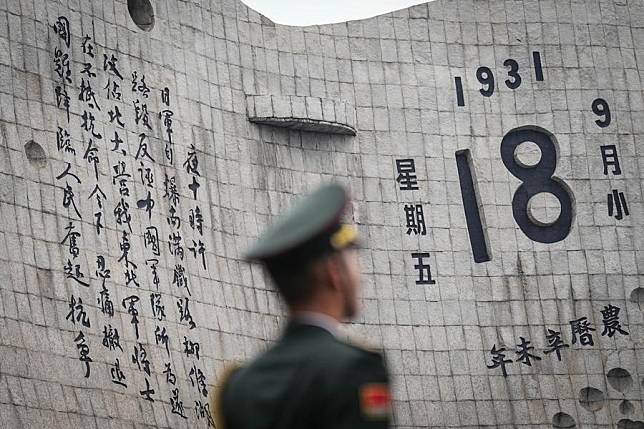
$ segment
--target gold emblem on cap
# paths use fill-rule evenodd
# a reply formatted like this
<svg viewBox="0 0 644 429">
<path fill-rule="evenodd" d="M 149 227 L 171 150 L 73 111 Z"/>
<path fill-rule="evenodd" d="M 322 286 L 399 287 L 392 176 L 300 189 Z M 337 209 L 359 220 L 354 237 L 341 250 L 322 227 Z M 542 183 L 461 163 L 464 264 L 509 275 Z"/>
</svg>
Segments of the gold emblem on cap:
<svg viewBox="0 0 644 429">
<path fill-rule="evenodd" d="M 339 250 L 347 247 L 354 242 L 355 242 L 358 236 L 358 231 L 354 226 L 346 225 L 341 225 L 340 229 L 331 236 L 330 241 L 331 245 L 337 250 Z"/>
</svg>

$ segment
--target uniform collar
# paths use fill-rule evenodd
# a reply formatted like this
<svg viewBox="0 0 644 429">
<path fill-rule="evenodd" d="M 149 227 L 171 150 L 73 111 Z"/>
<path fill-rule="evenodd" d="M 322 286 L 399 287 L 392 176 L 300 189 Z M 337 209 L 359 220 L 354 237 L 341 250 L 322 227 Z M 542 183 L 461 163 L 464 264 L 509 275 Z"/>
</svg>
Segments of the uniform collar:
<svg viewBox="0 0 644 429">
<path fill-rule="evenodd" d="M 326 331 L 335 337 L 338 337 L 340 323 L 335 319 L 323 313 L 304 311 L 297 311 L 291 317 L 291 322 L 293 323 L 318 327 Z"/>
</svg>

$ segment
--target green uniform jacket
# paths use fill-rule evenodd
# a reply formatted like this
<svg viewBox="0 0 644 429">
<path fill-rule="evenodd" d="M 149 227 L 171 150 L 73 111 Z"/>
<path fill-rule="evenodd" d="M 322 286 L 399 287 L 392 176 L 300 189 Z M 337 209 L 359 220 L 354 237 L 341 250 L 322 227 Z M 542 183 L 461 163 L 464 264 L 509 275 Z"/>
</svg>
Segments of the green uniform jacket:
<svg viewBox="0 0 644 429">
<path fill-rule="evenodd" d="M 220 419 L 224 424 L 224 429 L 263 429 L 274 428 L 321 429 L 325 428 L 344 429 L 381 429 L 389 427 L 390 405 L 388 378 L 382 355 L 344 343 L 322 328 L 295 322 L 291 322 L 281 340 L 264 354 L 247 366 L 237 370 L 220 389 Z"/>
</svg>

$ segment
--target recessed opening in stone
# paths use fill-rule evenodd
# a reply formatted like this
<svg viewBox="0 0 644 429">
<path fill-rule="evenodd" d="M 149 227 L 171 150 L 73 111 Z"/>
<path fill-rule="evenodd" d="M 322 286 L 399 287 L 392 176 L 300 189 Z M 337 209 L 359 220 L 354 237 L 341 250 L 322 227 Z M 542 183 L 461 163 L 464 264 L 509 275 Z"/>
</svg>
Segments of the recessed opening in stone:
<svg viewBox="0 0 644 429">
<path fill-rule="evenodd" d="M 620 392 L 624 393 L 628 391 L 632 388 L 633 382 L 632 376 L 626 369 L 620 368 L 614 368 L 607 372 L 607 378 L 609 383 L 611 387 Z"/>
<path fill-rule="evenodd" d="M 625 415 L 629 415 L 633 414 L 634 410 L 634 406 L 630 401 L 626 400 L 625 400 L 620 403 L 619 407 L 620 413 L 621 413 Z"/>
<path fill-rule="evenodd" d="M 41 168 L 45 166 L 47 161 L 47 156 L 44 150 L 41 145 L 32 140 L 28 141 L 24 147 L 27 158 L 32 165 L 36 167 Z"/>
<path fill-rule="evenodd" d="M 151 31 L 154 26 L 155 21 L 154 10 L 150 0 L 127 0 L 129 14 L 136 25 L 141 29 L 145 31 Z"/>
<path fill-rule="evenodd" d="M 617 425 L 618 429 L 644 429 L 644 422 L 631 420 L 632 419 L 621 419 L 618 423 Z"/>
<path fill-rule="evenodd" d="M 542 154 L 539 146 L 535 143 L 530 141 L 526 141 L 517 146 L 515 150 L 514 157 L 516 162 L 520 165 L 526 168 L 534 167 L 538 164 L 541 159 Z"/>
<path fill-rule="evenodd" d="M 545 226 L 552 225 L 559 218 L 561 211 L 561 205 L 558 199 L 553 194 L 543 192 L 545 193 L 539 193 L 535 195 L 529 200 L 527 210 L 528 216 L 532 222 L 538 225 Z"/>
<path fill-rule="evenodd" d="M 552 424 L 553 428 L 561 429 L 566 428 L 576 428 L 576 424 L 574 418 L 568 414 L 563 412 L 559 412 L 554 415 L 552 419 Z"/>
<path fill-rule="evenodd" d="M 580 390 L 579 395 L 579 402 L 581 406 L 590 411 L 597 411 L 601 409 L 605 404 L 605 394 L 601 390 L 591 387 L 587 387 Z"/>
<path fill-rule="evenodd" d="M 642 306 L 644 306 L 644 288 L 640 287 L 638 287 L 631 292 L 630 297 L 630 301 L 640 306 L 640 309 L 644 309 Z"/>
</svg>

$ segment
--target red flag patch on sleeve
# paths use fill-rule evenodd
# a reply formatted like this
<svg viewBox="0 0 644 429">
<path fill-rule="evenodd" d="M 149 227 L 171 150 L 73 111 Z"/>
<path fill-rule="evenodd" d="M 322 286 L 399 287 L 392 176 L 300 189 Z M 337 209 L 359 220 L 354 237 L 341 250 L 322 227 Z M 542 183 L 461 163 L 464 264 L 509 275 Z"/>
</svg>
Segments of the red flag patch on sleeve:
<svg viewBox="0 0 644 429">
<path fill-rule="evenodd" d="M 387 419 L 391 411 L 391 396 L 388 385 L 384 383 L 371 383 L 360 386 L 360 405 L 362 414 L 367 418 L 373 420 L 382 420 Z"/>
</svg>

